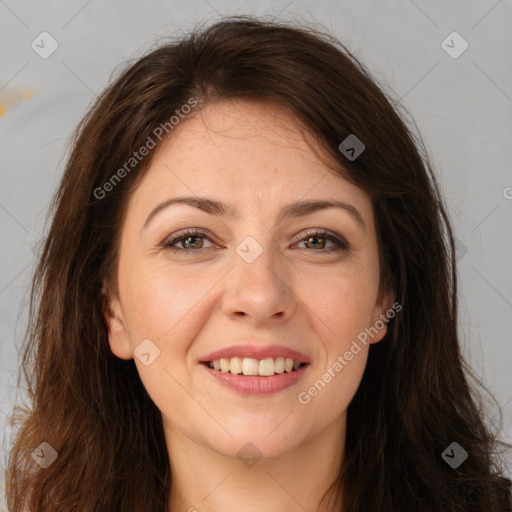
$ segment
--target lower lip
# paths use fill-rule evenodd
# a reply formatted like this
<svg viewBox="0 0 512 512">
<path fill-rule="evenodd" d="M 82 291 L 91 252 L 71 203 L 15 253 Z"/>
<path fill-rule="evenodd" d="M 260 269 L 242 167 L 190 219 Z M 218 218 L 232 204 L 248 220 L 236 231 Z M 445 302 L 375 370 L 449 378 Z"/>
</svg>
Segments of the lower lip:
<svg viewBox="0 0 512 512">
<path fill-rule="evenodd" d="M 296 384 L 303 376 L 310 364 L 306 364 L 292 372 L 285 372 L 268 377 L 262 376 L 252 376 L 234 375 L 229 372 L 225 373 L 219 370 L 212 369 L 203 363 L 202 365 L 211 376 L 216 379 L 222 384 L 240 393 L 247 395 L 265 395 L 275 393 Z"/>
</svg>

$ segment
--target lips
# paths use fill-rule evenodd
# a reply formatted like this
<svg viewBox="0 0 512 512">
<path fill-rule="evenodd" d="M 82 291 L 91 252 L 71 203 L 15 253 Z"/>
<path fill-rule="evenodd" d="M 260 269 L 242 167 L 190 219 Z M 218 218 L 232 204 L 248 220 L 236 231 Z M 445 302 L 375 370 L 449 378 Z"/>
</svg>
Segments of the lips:
<svg viewBox="0 0 512 512">
<path fill-rule="evenodd" d="M 259 395 L 264 396 L 282 391 L 295 385 L 301 380 L 309 369 L 310 365 L 306 364 L 291 372 L 285 372 L 271 376 L 256 376 L 234 375 L 229 372 L 226 373 L 209 368 L 205 363 L 200 365 L 209 376 L 208 378 L 212 378 L 221 385 L 243 395 L 255 396 Z"/>
<path fill-rule="evenodd" d="M 249 344 L 235 345 L 218 350 L 203 357 L 198 361 L 206 373 L 218 383 L 238 393 L 245 395 L 259 395 L 263 396 L 279 392 L 296 385 L 309 370 L 311 358 L 301 352 L 278 345 L 257 346 Z M 275 374 L 259 371 L 260 375 L 254 375 L 234 374 L 229 371 L 218 371 L 222 368 L 216 369 L 210 367 L 214 361 L 217 365 L 228 362 L 233 359 L 242 359 L 246 363 L 248 359 L 252 359 L 251 363 L 264 361 L 271 358 L 294 362 L 294 367 L 286 369 L 279 374 L 274 366 Z"/>
<path fill-rule="evenodd" d="M 283 346 L 275 345 L 271 345 L 260 347 L 253 345 L 235 345 L 215 351 L 199 359 L 199 363 L 208 363 L 215 360 L 228 359 L 235 357 L 246 358 L 251 358 L 261 360 L 268 358 L 273 358 L 282 357 L 291 359 L 304 363 L 310 363 L 311 358 L 300 352 Z"/>
</svg>

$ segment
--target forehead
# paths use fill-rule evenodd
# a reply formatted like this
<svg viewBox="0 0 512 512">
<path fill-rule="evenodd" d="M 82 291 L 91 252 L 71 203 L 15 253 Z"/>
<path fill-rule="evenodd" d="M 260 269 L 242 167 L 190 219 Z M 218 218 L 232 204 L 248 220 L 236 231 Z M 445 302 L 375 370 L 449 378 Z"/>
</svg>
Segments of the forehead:
<svg viewBox="0 0 512 512">
<path fill-rule="evenodd" d="M 141 203 L 147 203 L 146 209 L 158 201 L 179 195 L 207 195 L 242 208 L 246 205 L 256 205 L 271 212 L 277 204 L 281 205 L 301 198 L 310 199 L 315 198 L 349 200 L 370 221 L 371 202 L 363 190 L 335 174 L 328 166 L 329 157 L 319 158 L 323 151 L 315 134 L 304 129 L 297 117 L 287 109 L 271 101 L 228 100 L 208 105 L 176 125 L 168 138 L 162 141 L 144 178 L 137 188 L 131 202 L 139 203 L 137 210 L 144 207 Z M 339 164 L 331 161 L 331 165 L 339 168 Z"/>
<path fill-rule="evenodd" d="M 220 135 L 229 136 L 236 132 L 242 137 L 263 136 L 267 133 L 272 133 L 281 140 L 288 140 L 295 139 L 298 143 L 301 138 L 299 131 L 301 123 L 298 117 L 289 109 L 275 101 L 266 99 L 254 100 L 233 98 L 207 104 L 187 118 L 185 118 L 185 122 L 177 126 L 178 130 L 173 130 L 175 135 L 180 134 L 188 139 L 206 131 Z"/>
</svg>

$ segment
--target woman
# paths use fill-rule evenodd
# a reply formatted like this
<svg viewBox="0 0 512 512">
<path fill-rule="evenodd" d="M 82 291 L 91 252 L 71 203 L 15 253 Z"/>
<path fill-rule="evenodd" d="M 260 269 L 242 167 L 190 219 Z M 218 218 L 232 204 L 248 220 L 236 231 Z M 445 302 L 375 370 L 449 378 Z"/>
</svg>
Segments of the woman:
<svg viewBox="0 0 512 512">
<path fill-rule="evenodd" d="M 105 90 L 77 129 L 67 167 L 55 199 L 51 227 L 33 282 L 31 316 L 23 367 L 34 405 L 24 416 L 12 450 L 7 476 L 8 504 L 11 510 L 177 511 L 257 510 L 374 511 L 511 511 L 510 485 L 492 457 L 495 438 L 488 429 L 460 353 L 457 330 L 457 292 L 453 238 L 443 199 L 420 140 L 414 137 L 364 67 L 334 38 L 310 29 L 240 17 L 219 22 L 182 40 L 154 50 L 130 66 Z"/>
</svg>

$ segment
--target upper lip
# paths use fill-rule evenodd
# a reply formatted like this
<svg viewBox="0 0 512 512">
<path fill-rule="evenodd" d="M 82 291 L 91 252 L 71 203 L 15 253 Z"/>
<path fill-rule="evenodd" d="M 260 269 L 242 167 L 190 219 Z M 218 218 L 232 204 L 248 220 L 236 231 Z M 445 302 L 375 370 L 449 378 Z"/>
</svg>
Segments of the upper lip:
<svg viewBox="0 0 512 512">
<path fill-rule="evenodd" d="M 254 345 L 233 345 L 213 352 L 206 356 L 199 359 L 199 363 L 215 361 L 223 358 L 242 357 L 258 359 L 273 358 L 280 357 L 289 358 L 304 363 L 309 363 L 311 358 L 297 351 L 283 346 L 275 345 L 258 346 Z"/>
</svg>

